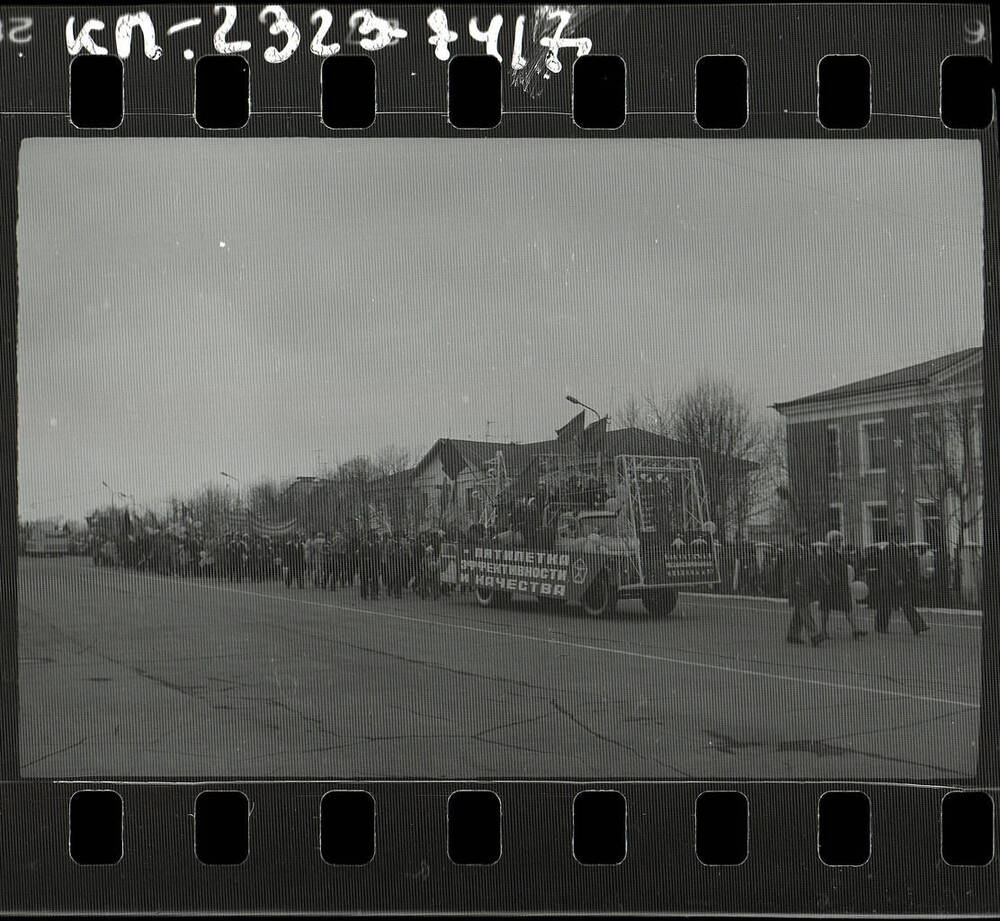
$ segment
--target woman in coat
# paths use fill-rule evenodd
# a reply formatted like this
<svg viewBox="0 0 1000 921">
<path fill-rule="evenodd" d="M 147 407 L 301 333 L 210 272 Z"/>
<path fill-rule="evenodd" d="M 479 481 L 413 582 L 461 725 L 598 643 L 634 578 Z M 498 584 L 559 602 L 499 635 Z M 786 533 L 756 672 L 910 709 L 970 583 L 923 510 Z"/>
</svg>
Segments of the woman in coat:
<svg viewBox="0 0 1000 921">
<path fill-rule="evenodd" d="M 828 547 L 819 561 L 825 577 L 820 594 L 819 611 L 819 626 L 824 637 L 829 638 L 828 629 L 830 611 L 842 611 L 850 626 L 855 640 L 868 634 L 860 629 L 854 614 L 854 601 L 850 586 L 851 579 L 848 559 L 844 551 L 844 535 L 838 531 L 831 531 L 825 536 Z"/>
<path fill-rule="evenodd" d="M 783 573 L 784 593 L 794 614 L 787 632 L 786 642 L 802 645 L 801 633 L 804 627 L 809 635 L 809 642 L 814 647 L 823 642 L 826 636 L 817 628 L 810 611 L 811 604 L 821 595 L 823 582 L 825 578 L 815 554 L 807 544 L 808 532 L 802 527 L 795 529 L 793 544 L 787 558 Z"/>
</svg>

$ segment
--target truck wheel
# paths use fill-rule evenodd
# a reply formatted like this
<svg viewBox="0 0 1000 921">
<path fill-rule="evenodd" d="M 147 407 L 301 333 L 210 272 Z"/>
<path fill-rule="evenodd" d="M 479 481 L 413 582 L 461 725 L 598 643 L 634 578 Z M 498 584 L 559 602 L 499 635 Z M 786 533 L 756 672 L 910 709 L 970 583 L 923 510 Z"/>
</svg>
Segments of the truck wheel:
<svg viewBox="0 0 1000 921">
<path fill-rule="evenodd" d="M 499 606 L 501 602 L 500 593 L 491 588 L 477 587 L 474 591 L 474 596 L 478 605 L 485 608 L 491 608 Z"/>
<path fill-rule="evenodd" d="M 581 605 L 586 614 L 595 618 L 599 618 L 609 616 L 614 613 L 617 603 L 617 587 L 606 572 L 602 571 L 594 580 L 581 599 Z"/>
<path fill-rule="evenodd" d="M 649 614 L 655 616 L 667 616 L 675 609 L 678 599 L 678 595 L 676 591 L 668 589 L 646 591 L 642 598 L 644 607 Z"/>
</svg>

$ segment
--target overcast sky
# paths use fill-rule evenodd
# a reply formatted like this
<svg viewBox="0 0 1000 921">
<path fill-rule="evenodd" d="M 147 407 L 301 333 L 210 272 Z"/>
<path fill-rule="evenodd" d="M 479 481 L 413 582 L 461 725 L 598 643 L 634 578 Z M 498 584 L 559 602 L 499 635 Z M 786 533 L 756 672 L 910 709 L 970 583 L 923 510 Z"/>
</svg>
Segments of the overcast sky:
<svg viewBox="0 0 1000 921">
<path fill-rule="evenodd" d="M 317 458 L 333 463 L 390 443 L 426 450 L 438 436 L 475 437 L 524 441 L 547 437 L 572 414 L 567 392 L 612 415 L 633 392 L 677 390 L 705 371 L 729 377 L 767 405 L 981 343 L 983 316 L 982 186 L 979 149 L 975 141 L 567 140 L 30 140 L 22 144 L 19 192 L 19 509 L 22 517 L 81 516 L 109 498 L 101 480 L 151 506 L 231 473 L 244 480 L 315 473 Z"/>
</svg>

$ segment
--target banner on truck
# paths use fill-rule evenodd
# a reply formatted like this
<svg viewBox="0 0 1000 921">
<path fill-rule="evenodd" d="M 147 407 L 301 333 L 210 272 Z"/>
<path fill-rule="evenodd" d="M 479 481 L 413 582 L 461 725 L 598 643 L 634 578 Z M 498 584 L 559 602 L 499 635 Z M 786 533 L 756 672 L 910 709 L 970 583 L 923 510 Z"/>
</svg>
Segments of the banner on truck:
<svg viewBox="0 0 1000 921">
<path fill-rule="evenodd" d="M 574 561 L 569 553 L 475 546 L 463 548 L 457 560 L 457 584 L 478 588 L 490 588 L 501 591 L 513 591 L 560 598 L 567 598 L 577 593 L 572 591 L 567 596 L 567 588 L 571 586 L 579 591 L 586 580 L 587 563 L 581 557 Z"/>
</svg>

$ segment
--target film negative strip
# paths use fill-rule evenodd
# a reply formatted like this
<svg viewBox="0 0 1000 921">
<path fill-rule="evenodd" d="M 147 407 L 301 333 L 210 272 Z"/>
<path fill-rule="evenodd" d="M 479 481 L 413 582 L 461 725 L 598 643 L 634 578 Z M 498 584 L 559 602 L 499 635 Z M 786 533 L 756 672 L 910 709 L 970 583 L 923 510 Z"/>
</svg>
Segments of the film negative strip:
<svg viewBox="0 0 1000 921">
<path fill-rule="evenodd" d="M 0 7 L 0 157 L 4 523 L 0 907 L 6 912 L 538 913 L 987 915 L 1000 904 L 995 818 L 999 771 L 996 516 L 997 151 L 989 10 L 985 5 L 467 6 L 260 5 Z"/>
</svg>

